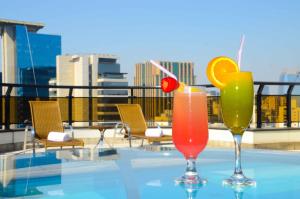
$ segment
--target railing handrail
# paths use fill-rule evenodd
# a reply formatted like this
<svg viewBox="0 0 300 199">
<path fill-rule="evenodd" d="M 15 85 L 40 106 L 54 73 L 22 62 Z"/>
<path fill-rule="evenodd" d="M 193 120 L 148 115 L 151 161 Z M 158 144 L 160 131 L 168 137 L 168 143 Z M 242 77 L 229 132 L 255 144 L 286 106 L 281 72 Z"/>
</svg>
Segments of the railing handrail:
<svg viewBox="0 0 300 199">
<path fill-rule="evenodd" d="M 157 89 L 161 87 L 157 86 L 85 86 L 67 85 L 46 85 L 36 84 L 38 85 L 32 84 L 26 84 L 8 83 L 0 83 L 0 86 L 8 87 L 29 88 L 36 88 L 34 87 L 41 88 L 53 88 L 68 89 L 72 88 L 73 89 Z"/>
<path fill-rule="evenodd" d="M 29 88 L 33 87 L 42 88 L 56 88 L 67 89 L 71 88 L 76 89 L 157 89 L 161 87 L 159 86 L 87 86 L 67 85 L 55 85 L 29 84 L 8 83 L 7 83 L 0 83 L 0 86 L 9 87 L 18 87 Z M 300 86 L 300 82 L 285 82 L 265 81 L 254 81 L 254 85 L 274 86 L 292 86 L 292 85 L 296 86 Z M 201 86 L 210 88 L 211 87 L 215 87 L 211 84 L 198 84 L 190 86 Z"/>
<path fill-rule="evenodd" d="M 10 119 L 10 103 L 11 93 L 13 88 L 28 88 L 61 89 L 68 89 L 69 91 L 68 96 L 64 96 L 68 98 L 68 119 L 70 125 L 73 121 L 72 114 L 72 102 L 73 96 L 72 94 L 74 89 L 117 89 L 121 90 L 124 89 L 130 90 L 130 94 L 128 96 L 132 104 L 133 95 L 133 91 L 138 89 L 142 89 L 142 97 L 146 99 L 146 91 L 144 90 L 151 89 L 160 89 L 160 86 L 85 86 L 63 85 L 54 85 L 28 84 L 6 83 L 0 83 L 0 87 L 3 88 L 3 87 L 7 88 L 5 92 L 1 95 L 5 97 L 5 101 L 4 106 L 5 107 L 1 106 L 1 110 L 0 121 L 2 121 L 3 114 L 3 107 L 5 111 L 5 129 L 9 131 Z M 291 117 L 291 99 L 293 90 L 295 86 L 299 86 L 300 82 L 289 82 L 255 81 L 254 84 L 258 86 L 256 93 L 256 113 L 257 121 L 256 119 L 257 128 L 262 128 L 262 111 L 261 107 L 262 99 L 263 94 L 262 93 L 265 86 L 284 86 L 288 87 L 287 92 L 283 95 L 286 99 L 286 109 L 287 123 L 287 127 L 291 127 L 292 122 Z M 209 88 L 213 88 L 214 86 L 210 84 L 201 84 L 197 85 L 191 85 L 194 86 L 200 86 Z M 143 111 L 145 108 L 145 100 L 143 100 Z M 2 97 L 0 100 L 2 105 Z M 91 98 L 91 96 L 88 97 Z"/>
<path fill-rule="evenodd" d="M 293 86 L 299 85 L 300 87 L 300 82 L 283 82 L 267 81 L 254 81 L 254 85 L 258 85 L 259 87 L 259 85 L 270 86 L 288 86 L 295 85 Z M 196 84 L 198 85 L 192 85 L 195 86 L 212 87 L 214 87 L 213 85 L 209 84 L 198 84 L 200 85 Z"/>
<path fill-rule="evenodd" d="M 286 85 L 287 86 L 296 85 L 300 85 L 300 82 L 280 82 L 264 81 L 254 81 L 254 84 L 257 85 L 263 85 L 261 84 L 266 85 L 270 85 L 270 86 L 274 85 L 277 86 L 275 85 L 284 86 Z"/>
</svg>

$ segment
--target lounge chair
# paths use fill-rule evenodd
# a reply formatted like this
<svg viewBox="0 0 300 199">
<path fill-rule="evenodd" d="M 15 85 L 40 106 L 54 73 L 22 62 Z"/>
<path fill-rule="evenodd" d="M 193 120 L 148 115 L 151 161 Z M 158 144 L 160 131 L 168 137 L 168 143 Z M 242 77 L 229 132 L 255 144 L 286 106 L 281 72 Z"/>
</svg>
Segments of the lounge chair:
<svg viewBox="0 0 300 199">
<path fill-rule="evenodd" d="M 172 136 L 166 135 L 164 135 L 160 137 L 148 137 L 145 135 L 146 129 L 147 131 L 147 126 L 143 113 L 139 104 L 119 104 L 117 105 L 116 105 L 122 122 L 121 125 L 121 130 L 125 129 L 125 133 L 129 140 L 129 145 L 131 148 L 131 139 L 134 138 L 138 138 L 142 139 L 142 143 L 141 146 L 143 146 L 143 143 L 144 139 L 147 139 L 149 143 L 155 143 L 163 141 L 172 141 Z"/>
<path fill-rule="evenodd" d="M 64 132 L 64 127 L 62 122 L 60 109 L 58 101 L 29 101 L 32 120 L 32 124 L 33 126 L 32 131 L 33 151 L 35 154 L 35 142 L 39 142 L 43 144 L 46 151 L 48 147 L 56 147 L 73 146 L 71 147 L 79 146 L 84 147 L 84 142 L 78 139 L 74 139 L 74 134 L 72 126 L 69 127 L 72 133 L 72 139 L 67 141 L 59 142 L 51 141 L 47 140 L 49 132 L 53 131 L 58 132 Z M 24 139 L 24 148 L 26 151 L 26 139 Z M 27 137 L 26 133 L 24 137 Z"/>
</svg>

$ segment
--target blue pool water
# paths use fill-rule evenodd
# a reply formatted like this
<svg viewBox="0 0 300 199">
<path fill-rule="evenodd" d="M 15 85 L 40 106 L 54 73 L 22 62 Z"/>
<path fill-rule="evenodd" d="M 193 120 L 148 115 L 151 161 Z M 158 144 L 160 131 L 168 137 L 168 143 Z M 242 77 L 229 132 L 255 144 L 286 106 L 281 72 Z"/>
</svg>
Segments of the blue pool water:
<svg viewBox="0 0 300 199">
<path fill-rule="evenodd" d="M 184 173 L 185 162 L 182 156 L 176 151 L 154 152 L 137 149 L 118 149 L 118 154 L 104 157 L 93 156 L 91 152 L 86 150 L 75 153 L 68 151 L 42 153 L 34 157 L 27 155 L 20 155 L 1 159 L 0 198 L 20 197 L 25 198 L 71 198 L 128 199 L 151 199 L 155 198 L 170 199 L 177 199 L 188 198 L 185 188 L 174 184 L 174 179 Z M 244 172 L 246 176 L 253 178 L 257 181 L 257 186 L 240 190 L 222 186 L 222 180 L 230 176 L 233 171 L 234 154 L 232 149 L 207 149 L 198 157 L 197 166 L 200 175 L 208 180 L 207 185 L 196 190 L 193 198 L 232 199 L 236 198 L 251 199 L 279 199 L 283 198 L 296 199 L 300 198 L 300 153 L 260 150 L 243 150 L 242 156 Z M 3 169 L 4 165 L 16 168 L 13 172 Z"/>
</svg>

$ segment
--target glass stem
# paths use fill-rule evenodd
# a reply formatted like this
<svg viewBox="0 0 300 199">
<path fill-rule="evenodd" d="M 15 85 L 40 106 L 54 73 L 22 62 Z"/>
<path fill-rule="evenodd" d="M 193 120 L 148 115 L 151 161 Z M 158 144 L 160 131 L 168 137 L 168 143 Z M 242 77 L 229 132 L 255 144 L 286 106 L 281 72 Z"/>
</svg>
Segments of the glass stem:
<svg viewBox="0 0 300 199">
<path fill-rule="evenodd" d="M 188 176 L 195 176 L 199 174 L 197 174 L 196 165 L 196 160 L 192 158 L 188 158 L 190 159 L 187 159 L 187 165 L 185 175 Z"/>
<path fill-rule="evenodd" d="M 234 174 L 243 174 L 241 166 L 241 144 L 242 136 L 240 135 L 233 135 L 235 146 L 235 169 Z"/>
</svg>

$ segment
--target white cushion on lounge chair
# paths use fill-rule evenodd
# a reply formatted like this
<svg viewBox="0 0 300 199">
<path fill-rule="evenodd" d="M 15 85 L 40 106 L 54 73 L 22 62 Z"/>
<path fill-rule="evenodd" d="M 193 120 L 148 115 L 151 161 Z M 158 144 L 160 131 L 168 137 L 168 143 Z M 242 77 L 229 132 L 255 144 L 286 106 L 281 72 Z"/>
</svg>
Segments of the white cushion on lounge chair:
<svg viewBox="0 0 300 199">
<path fill-rule="evenodd" d="M 148 137 L 161 137 L 163 134 L 163 132 L 161 128 L 159 127 L 157 128 L 150 128 L 146 129 L 145 135 Z"/>
<path fill-rule="evenodd" d="M 50 141 L 61 142 L 67 141 L 72 139 L 71 138 L 69 134 L 61 132 L 50 132 L 48 135 L 47 139 Z"/>
</svg>

